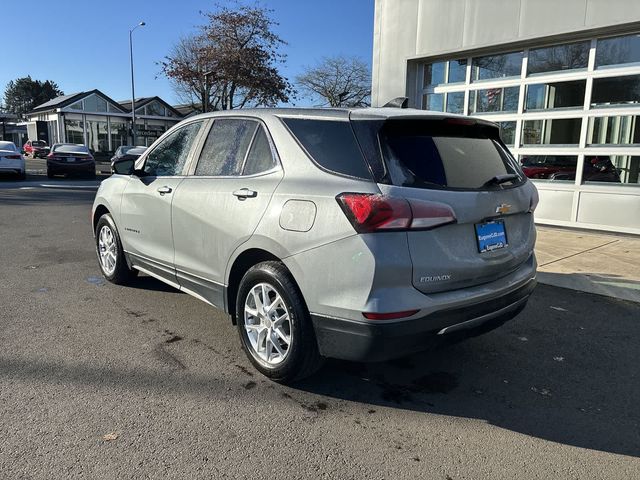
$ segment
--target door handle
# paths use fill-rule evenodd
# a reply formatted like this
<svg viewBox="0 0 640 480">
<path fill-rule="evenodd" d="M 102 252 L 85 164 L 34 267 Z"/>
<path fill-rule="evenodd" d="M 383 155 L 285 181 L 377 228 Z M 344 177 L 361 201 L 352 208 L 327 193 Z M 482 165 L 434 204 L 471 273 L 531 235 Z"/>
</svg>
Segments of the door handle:
<svg viewBox="0 0 640 480">
<path fill-rule="evenodd" d="M 161 195 L 168 194 L 172 192 L 172 188 L 168 186 L 158 187 L 157 192 Z"/>
<path fill-rule="evenodd" d="M 253 198 L 257 196 L 257 192 L 249 189 L 247 188 L 242 188 L 242 189 L 234 191 L 233 194 L 235 196 L 242 200 L 248 198 Z"/>
</svg>

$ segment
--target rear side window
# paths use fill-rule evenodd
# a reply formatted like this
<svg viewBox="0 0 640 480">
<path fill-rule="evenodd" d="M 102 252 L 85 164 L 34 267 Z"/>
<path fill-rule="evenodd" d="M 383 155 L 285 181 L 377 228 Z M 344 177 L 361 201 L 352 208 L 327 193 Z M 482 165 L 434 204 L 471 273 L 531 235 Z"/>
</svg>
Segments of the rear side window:
<svg viewBox="0 0 640 480">
<path fill-rule="evenodd" d="M 499 175 L 516 174 L 517 178 L 502 185 L 511 185 L 520 183 L 524 178 L 515 160 L 498 140 L 497 130 L 483 125 L 476 126 L 449 124 L 444 121 L 395 120 L 387 122 L 379 132 L 380 146 L 390 182 L 394 185 L 421 188 L 477 189 L 487 188 L 487 182 Z"/>
<path fill-rule="evenodd" d="M 269 141 L 263 128 L 259 126 L 256 132 L 248 155 L 245 164 L 243 171 L 243 175 L 252 175 L 268 171 L 276 166 L 275 162 Z"/>
<path fill-rule="evenodd" d="M 371 175 L 355 138 L 349 121 L 307 119 L 295 118 L 283 118 L 284 122 L 311 158 L 321 167 L 332 172 L 353 177 L 371 180 Z"/>
<path fill-rule="evenodd" d="M 246 154 L 258 124 L 254 121 L 238 119 L 217 119 L 211 128 L 199 159 L 195 172 L 195 176 L 235 176 L 240 175 Z"/>
</svg>

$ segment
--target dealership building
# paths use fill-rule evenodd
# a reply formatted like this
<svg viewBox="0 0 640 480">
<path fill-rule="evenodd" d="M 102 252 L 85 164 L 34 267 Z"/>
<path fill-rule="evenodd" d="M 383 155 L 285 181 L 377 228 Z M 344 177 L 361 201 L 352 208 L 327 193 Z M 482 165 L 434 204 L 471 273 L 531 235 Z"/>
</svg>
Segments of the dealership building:
<svg viewBox="0 0 640 480">
<path fill-rule="evenodd" d="M 119 102 L 113 100 L 97 89 L 89 91 L 60 96 L 34 108 L 35 109 L 27 114 L 30 140 L 38 139 L 47 141 L 50 145 L 59 142 L 64 142 L 85 144 L 95 152 L 97 158 L 110 156 L 119 146 L 132 144 L 131 129 L 131 100 Z M 135 103 L 136 115 L 136 145 L 149 146 L 173 125 L 179 122 L 185 115 L 158 97 L 137 98 Z"/>
<path fill-rule="evenodd" d="M 375 0 L 375 11 L 372 104 L 379 107 L 395 97 L 407 96 L 412 107 L 481 117 L 498 123 L 502 137 L 540 191 L 540 202 L 535 216 L 539 223 L 640 234 L 640 1 L 632 0 Z"/>
</svg>

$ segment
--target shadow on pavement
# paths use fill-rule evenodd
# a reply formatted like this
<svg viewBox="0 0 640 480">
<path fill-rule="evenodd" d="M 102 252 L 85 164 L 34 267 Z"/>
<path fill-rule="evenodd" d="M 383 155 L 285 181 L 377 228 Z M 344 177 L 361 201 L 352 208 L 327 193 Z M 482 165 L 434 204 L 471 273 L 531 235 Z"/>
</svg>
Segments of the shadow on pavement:
<svg viewBox="0 0 640 480">
<path fill-rule="evenodd" d="M 367 364 L 331 361 L 315 376 L 296 385 L 297 389 L 340 399 L 434 414 L 480 419 L 502 428 L 568 445 L 640 457 L 640 418 L 637 407 L 640 390 L 638 359 L 640 332 L 640 305 L 546 286 L 539 286 L 525 311 L 512 322 L 489 334 L 456 345 L 382 364 Z"/>
<path fill-rule="evenodd" d="M 581 271 L 572 273 L 566 272 L 538 272 L 538 280 L 542 283 L 563 288 L 569 288 L 574 290 L 617 298 L 635 302 L 640 302 L 640 281 L 628 277 L 606 273 L 587 272 Z"/>
</svg>

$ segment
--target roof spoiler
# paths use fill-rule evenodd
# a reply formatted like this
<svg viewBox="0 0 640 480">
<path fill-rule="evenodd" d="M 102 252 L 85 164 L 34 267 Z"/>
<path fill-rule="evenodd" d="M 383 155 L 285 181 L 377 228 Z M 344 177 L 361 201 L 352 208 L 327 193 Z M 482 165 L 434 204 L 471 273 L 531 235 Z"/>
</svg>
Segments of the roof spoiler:
<svg viewBox="0 0 640 480">
<path fill-rule="evenodd" d="M 396 97 L 384 105 L 383 108 L 400 108 L 404 109 L 408 108 L 408 97 Z"/>
</svg>

